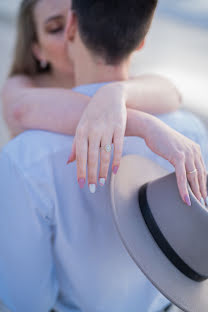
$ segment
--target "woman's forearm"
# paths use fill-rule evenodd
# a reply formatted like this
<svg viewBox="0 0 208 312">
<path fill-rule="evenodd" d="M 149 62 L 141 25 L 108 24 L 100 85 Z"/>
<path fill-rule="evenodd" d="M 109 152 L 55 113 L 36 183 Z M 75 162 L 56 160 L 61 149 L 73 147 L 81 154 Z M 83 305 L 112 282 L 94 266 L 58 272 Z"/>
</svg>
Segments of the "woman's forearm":
<svg viewBox="0 0 208 312">
<path fill-rule="evenodd" d="M 18 134 L 28 129 L 38 129 L 56 132 L 71 135 L 75 135 L 76 129 L 83 112 L 91 99 L 86 96 L 66 89 L 38 88 L 28 84 L 27 87 L 21 88 L 15 87 L 15 82 L 11 82 L 4 91 L 4 95 L 3 99 L 4 105 L 4 117 L 13 136 Z M 176 89 L 172 84 L 165 79 L 152 75 L 146 75 L 132 79 L 128 81 L 108 84 L 99 90 L 104 89 L 100 97 L 104 102 L 106 95 L 110 99 L 120 88 L 119 94 L 125 93 L 126 102 L 127 108 L 138 110 L 152 114 L 158 114 L 172 111 L 177 109 L 180 104 L 180 98 Z M 12 94 L 10 89 L 13 90 Z"/>
<path fill-rule="evenodd" d="M 16 118 L 19 122 L 16 128 L 16 135 L 28 129 L 39 129 L 71 135 L 75 135 L 77 126 L 86 107 L 90 100 L 90 98 L 71 91 L 59 89 L 49 89 L 50 95 L 53 93 L 53 97 L 51 97 L 49 102 L 47 89 L 40 89 L 38 93 L 36 87 L 33 94 L 25 92 L 25 98 L 21 98 L 21 105 L 17 105 Z M 147 113 L 133 109 L 127 107 L 127 122 L 125 136 L 137 136 L 143 138 L 146 134 L 147 122 L 151 122 L 152 116 Z M 32 100 L 30 104 L 28 101 L 27 95 Z M 63 100 L 59 103 L 59 96 Z M 15 136 L 15 128 L 12 135 Z M 18 127 L 20 123 L 22 127 Z M 41 102 L 40 100 L 39 96 L 41 97 Z"/>
<path fill-rule="evenodd" d="M 157 75 L 143 75 L 130 79 L 121 83 L 125 86 L 127 95 L 127 108 L 131 108 L 133 109 L 142 111 L 154 115 L 161 114 L 170 112 L 175 111 L 180 108 L 182 100 L 180 93 L 172 82 L 167 79 Z"/>
<path fill-rule="evenodd" d="M 147 135 L 147 131 L 149 128 L 152 122 L 155 117 L 147 113 L 136 110 L 135 109 L 127 108 L 127 122 L 125 136 L 136 136 L 145 139 L 146 135 Z"/>
<path fill-rule="evenodd" d="M 19 94 L 14 104 L 8 103 L 4 103 L 4 118 L 13 136 L 14 136 L 28 129 L 38 129 L 61 133 L 70 135 L 74 135 L 79 121 L 84 110 L 89 102 L 90 98 L 84 95 L 79 94 L 69 90 L 63 89 L 29 88 L 25 88 Z M 10 107 L 7 105 L 10 104 Z M 12 99 L 13 103 L 14 99 Z"/>
<path fill-rule="evenodd" d="M 23 126 L 28 129 L 31 128 L 36 128 L 44 130 L 52 131 L 70 135 L 74 135 L 78 124 L 83 112 L 91 99 L 87 96 L 76 93 L 70 90 L 62 89 L 40 89 L 39 91 L 34 89 L 34 94 L 32 95 L 33 101 L 36 105 L 30 104 L 25 106 L 25 113 L 23 113 Z M 41 97 L 41 101 L 39 103 L 39 97 Z M 50 93 L 50 97 L 48 96 Z"/>
<path fill-rule="evenodd" d="M 65 89 L 41 89 L 33 88 L 25 91 L 25 95 L 22 99 L 23 103 L 19 115 L 24 129 L 36 128 L 44 130 L 53 131 L 70 135 L 75 135 L 76 129 L 83 112 L 90 101 L 90 97 Z M 117 92 L 116 88 L 120 83 L 122 92 L 126 94 L 126 103 L 127 109 L 132 109 L 153 115 L 166 113 L 177 110 L 181 104 L 181 97 L 179 92 L 173 84 L 165 78 L 155 75 L 145 75 L 122 82 L 108 84 L 98 90 L 102 92 L 102 97 L 104 102 L 106 96 L 111 97 Z M 33 102 L 28 102 L 30 98 Z M 17 111 L 17 118 L 18 116 L 18 109 Z"/>
</svg>

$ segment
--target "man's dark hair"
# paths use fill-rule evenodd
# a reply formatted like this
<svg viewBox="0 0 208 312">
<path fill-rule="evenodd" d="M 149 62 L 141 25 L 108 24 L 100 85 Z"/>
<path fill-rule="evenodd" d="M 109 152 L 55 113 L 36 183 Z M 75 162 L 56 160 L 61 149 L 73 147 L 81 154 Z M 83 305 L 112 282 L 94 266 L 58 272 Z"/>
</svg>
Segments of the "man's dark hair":
<svg viewBox="0 0 208 312">
<path fill-rule="evenodd" d="M 125 59 L 139 44 L 144 38 L 149 29 L 151 22 L 158 0 L 72 0 L 72 8 L 75 12 L 78 19 L 78 25 L 81 38 L 89 50 L 96 55 L 103 57 L 107 64 L 112 65 L 116 65 Z"/>
</svg>

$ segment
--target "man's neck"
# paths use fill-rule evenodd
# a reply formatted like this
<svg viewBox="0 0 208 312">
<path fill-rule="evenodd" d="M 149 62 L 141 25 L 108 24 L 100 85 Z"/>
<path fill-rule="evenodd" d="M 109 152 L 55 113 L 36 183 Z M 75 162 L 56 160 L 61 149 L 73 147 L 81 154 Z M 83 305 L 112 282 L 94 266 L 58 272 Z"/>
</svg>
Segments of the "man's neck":
<svg viewBox="0 0 208 312">
<path fill-rule="evenodd" d="M 104 61 L 91 56 L 90 54 L 86 53 L 81 57 L 77 58 L 77 63 L 75 60 L 75 82 L 76 86 L 88 84 L 97 83 L 116 81 L 120 81 L 127 80 L 128 76 L 129 60 L 115 66 L 110 65 L 106 65 Z"/>
</svg>

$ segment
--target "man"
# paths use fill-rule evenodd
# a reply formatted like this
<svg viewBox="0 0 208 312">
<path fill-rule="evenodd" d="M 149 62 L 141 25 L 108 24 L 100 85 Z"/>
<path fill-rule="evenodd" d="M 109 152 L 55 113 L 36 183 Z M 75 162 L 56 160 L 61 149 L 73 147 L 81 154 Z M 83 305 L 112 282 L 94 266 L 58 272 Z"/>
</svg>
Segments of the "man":
<svg viewBox="0 0 208 312">
<path fill-rule="evenodd" d="M 7 144 L 0 156 L 0 251 L 0 298 L 13 312 L 47 312 L 54 306 L 57 311 L 106 312 L 154 312 L 164 310 L 170 304 L 145 277 L 130 258 L 122 244 L 113 222 L 110 201 L 109 178 L 104 188 L 99 188 L 95 194 L 90 194 L 87 187 L 81 190 L 76 181 L 76 162 L 66 166 L 69 151 L 73 141 L 73 137 L 43 131 L 31 130 L 23 133 Z M 115 1 L 97 0 L 73 0 L 74 13 L 69 14 L 68 32 L 69 47 L 75 69 L 77 87 L 75 91 L 89 95 L 94 94 L 102 84 L 93 84 L 100 81 L 126 80 L 131 53 L 140 47 L 147 32 L 157 3 L 157 0 L 119 0 Z M 152 153 L 139 138 L 129 137 L 124 143 L 124 153 L 141 153 L 152 158 Z M 155 160 L 161 162 L 160 158 L 155 155 Z"/>
</svg>

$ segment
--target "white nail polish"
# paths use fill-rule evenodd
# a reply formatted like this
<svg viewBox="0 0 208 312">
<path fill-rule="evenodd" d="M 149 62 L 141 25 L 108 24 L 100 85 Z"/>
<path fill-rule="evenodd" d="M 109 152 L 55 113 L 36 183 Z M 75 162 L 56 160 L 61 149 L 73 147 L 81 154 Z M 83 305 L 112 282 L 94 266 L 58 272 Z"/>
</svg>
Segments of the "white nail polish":
<svg viewBox="0 0 208 312">
<path fill-rule="evenodd" d="M 200 200 L 200 201 L 202 205 L 206 206 L 205 205 L 205 202 L 202 196 Z"/>
<path fill-rule="evenodd" d="M 104 186 L 105 182 L 105 178 L 100 178 L 99 181 L 100 185 L 103 186 Z"/>
<path fill-rule="evenodd" d="M 94 184 L 89 184 L 89 189 L 91 193 L 95 193 L 96 189 L 96 185 Z"/>
<path fill-rule="evenodd" d="M 205 200 L 206 200 L 206 204 L 208 207 L 208 195 Z"/>
</svg>

